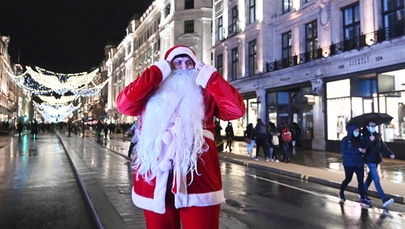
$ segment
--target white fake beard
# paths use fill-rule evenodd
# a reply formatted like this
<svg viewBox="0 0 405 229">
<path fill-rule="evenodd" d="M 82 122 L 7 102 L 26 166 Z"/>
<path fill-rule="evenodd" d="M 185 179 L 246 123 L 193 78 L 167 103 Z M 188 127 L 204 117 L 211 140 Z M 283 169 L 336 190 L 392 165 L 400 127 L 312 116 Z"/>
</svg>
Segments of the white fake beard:
<svg viewBox="0 0 405 229">
<path fill-rule="evenodd" d="M 176 70 L 164 80 L 159 88 L 148 101 L 144 112 L 141 118 L 141 129 L 139 139 L 137 146 L 137 153 L 132 168 L 137 170 L 137 174 L 142 176 L 148 182 L 155 178 L 159 170 L 159 162 L 164 156 L 166 146 L 161 139 L 163 135 L 173 123 L 176 118 L 180 118 L 181 122 L 180 129 L 176 136 L 176 141 L 171 144 L 175 144 L 175 154 L 181 155 L 181 174 L 186 174 L 189 172 L 196 172 L 198 175 L 197 166 L 198 156 L 202 153 L 202 149 L 204 144 L 203 133 L 204 105 L 201 87 L 194 82 L 198 72 L 195 70 Z"/>
</svg>

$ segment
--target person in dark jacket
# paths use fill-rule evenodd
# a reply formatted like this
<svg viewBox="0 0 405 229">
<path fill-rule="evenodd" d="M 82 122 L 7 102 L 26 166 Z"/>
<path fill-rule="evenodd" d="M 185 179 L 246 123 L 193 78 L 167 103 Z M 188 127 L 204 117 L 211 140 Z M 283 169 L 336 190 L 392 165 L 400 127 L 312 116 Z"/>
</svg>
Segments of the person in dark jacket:
<svg viewBox="0 0 405 229">
<path fill-rule="evenodd" d="M 249 123 L 247 126 L 245 132 L 244 130 L 244 135 L 247 149 L 249 157 L 252 157 L 254 145 L 255 143 L 255 130 L 252 123 Z"/>
<path fill-rule="evenodd" d="M 384 192 L 380 183 L 380 178 L 377 170 L 378 166 L 382 161 L 382 157 L 381 153 L 383 153 L 387 156 L 390 156 L 391 160 L 395 158 L 395 154 L 389 149 L 383 141 L 380 134 L 376 132 L 376 123 L 371 121 L 370 121 L 366 127 L 363 132 L 364 145 L 366 150 L 364 157 L 366 163 L 369 169 L 368 175 L 364 184 L 365 188 L 365 193 L 367 193 L 369 187 L 372 181 L 373 181 L 376 189 L 380 198 L 381 198 L 383 203 L 383 207 L 387 207 L 394 202 L 394 198 L 388 198 Z"/>
<path fill-rule="evenodd" d="M 228 148 L 229 148 L 229 152 L 232 152 L 232 145 L 234 138 L 234 131 L 232 125 L 231 121 L 230 123 L 229 121 L 228 124 L 225 130 L 226 136 L 227 141 L 225 149 Z"/>
<path fill-rule="evenodd" d="M 365 194 L 364 185 L 363 178 L 364 180 L 364 167 L 363 154 L 365 150 L 362 145 L 362 140 L 360 134 L 359 125 L 350 125 L 346 127 L 347 132 L 347 136 L 342 139 L 340 147 L 342 156 L 345 173 L 345 178 L 341 184 L 339 195 L 341 204 L 346 200 L 344 193 L 348 185 L 352 181 L 353 173 L 357 173 L 356 174 L 358 185 L 358 190 L 360 197 L 360 204 L 365 207 L 370 207 L 370 203 L 368 199 Z"/>
<path fill-rule="evenodd" d="M 267 127 L 266 126 L 261 119 L 257 119 L 257 125 L 255 126 L 256 146 L 256 157 L 254 157 L 254 160 L 258 160 L 260 149 L 262 146 L 264 153 L 265 159 L 266 161 L 270 161 L 269 155 L 268 151 L 269 147 L 267 143 L 268 135 Z"/>
</svg>

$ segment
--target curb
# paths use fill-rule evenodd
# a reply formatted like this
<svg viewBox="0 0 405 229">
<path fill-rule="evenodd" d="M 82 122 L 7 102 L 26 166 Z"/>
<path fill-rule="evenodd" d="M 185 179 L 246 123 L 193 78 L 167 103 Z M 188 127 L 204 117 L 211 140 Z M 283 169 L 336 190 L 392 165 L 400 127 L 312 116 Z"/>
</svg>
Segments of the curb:
<svg viewBox="0 0 405 229">
<path fill-rule="evenodd" d="M 247 162 L 242 160 L 236 159 L 230 157 L 224 156 L 219 155 L 219 156 L 221 160 L 237 164 L 243 165 L 247 167 L 255 168 L 260 169 L 279 174 L 284 175 L 305 181 L 308 181 L 316 183 L 335 188 L 339 189 L 341 184 L 333 181 L 326 180 L 321 178 L 315 177 L 309 175 L 301 174 L 293 172 L 283 170 L 261 165 L 255 163 Z M 405 204 L 404 198 L 403 196 L 395 195 L 390 194 L 386 193 L 387 197 L 392 198 L 393 198 L 395 202 L 403 204 Z M 374 198 L 379 198 L 378 194 L 376 191 L 370 190 L 368 192 L 369 196 L 376 197 Z M 354 187 L 348 186 L 345 190 L 352 192 L 357 192 L 358 189 Z"/>
<path fill-rule="evenodd" d="M 66 146 L 66 145 L 63 140 L 60 136 L 58 132 L 56 134 L 62 144 L 63 148 L 64 148 L 70 165 L 78 182 L 83 195 L 84 195 L 84 198 L 90 209 L 91 214 L 93 217 L 93 219 L 99 229 L 104 229 L 104 227 L 99 217 L 91 199 L 86 189 L 86 187 L 79 174 L 70 155 L 69 151 Z"/>
</svg>

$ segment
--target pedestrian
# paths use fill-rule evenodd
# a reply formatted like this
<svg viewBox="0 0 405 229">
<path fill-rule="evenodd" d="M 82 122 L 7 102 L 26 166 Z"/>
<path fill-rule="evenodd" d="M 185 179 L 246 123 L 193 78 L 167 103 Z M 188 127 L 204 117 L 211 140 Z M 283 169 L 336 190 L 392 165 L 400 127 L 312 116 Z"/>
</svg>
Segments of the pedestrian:
<svg viewBox="0 0 405 229">
<path fill-rule="evenodd" d="M 31 135 L 32 139 L 36 139 L 38 132 L 38 124 L 36 120 L 34 120 L 36 119 L 32 120 L 31 129 Z"/>
<path fill-rule="evenodd" d="M 72 127 L 72 123 L 70 119 L 67 124 L 68 132 L 68 137 L 72 136 L 71 135 Z"/>
<path fill-rule="evenodd" d="M 269 153 L 269 160 L 278 163 L 279 161 L 277 155 L 277 148 L 279 147 L 280 143 L 279 139 L 280 133 L 277 128 L 273 122 L 269 122 L 269 133 L 268 137 Z"/>
<path fill-rule="evenodd" d="M 268 135 L 267 128 L 266 126 L 261 119 L 257 119 L 257 123 L 255 127 L 256 145 L 256 157 L 254 157 L 254 160 L 258 160 L 261 147 L 263 149 L 265 160 L 267 161 L 271 160 L 269 159 L 268 150 L 269 148 L 267 143 Z"/>
<path fill-rule="evenodd" d="M 133 151 L 135 145 L 137 144 L 138 140 L 138 132 L 137 130 L 138 126 L 138 122 L 134 122 L 128 131 L 131 135 L 132 134 L 131 140 L 128 152 L 128 158 L 130 158 Z"/>
<path fill-rule="evenodd" d="M 293 148 L 294 147 L 299 146 L 299 137 L 301 133 L 301 131 L 299 125 L 295 122 L 293 122 L 291 126 L 291 130 L 292 140 L 291 144 Z"/>
<path fill-rule="evenodd" d="M 340 147 L 342 156 L 345 173 L 345 178 L 341 184 L 339 193 L 338 194 L 341 203 L 345 202 L 346 198 L 344 192 L 351 181 L 354 173 L 356 173 L 357 180 L 358 184 L 358 190 L 360 197 L 360 202 L 361 206 L 366 207 L 370 207 L 370 202 L 368 198 L 366 198 L 364 186 L 364 167 L 363 154 L 366 150 L 363 148 L 359 127 L 358 125 L 350 125 L 346 126 L 347 134 L 342 140 Z"/>
<path fill-rule="evenodd" d="M 109 127 L 106 121 L 103 123 L 103 126 L 104 136 L 107 140 L 108 137 Z"/>
<path fill-rule="evenodd" d="M 231 122 L 228 122 L 228 124 L 226 128 L 225 127 L 225 132 L 227 141 L 225 149 L 229 148 L 229 152 L 232 152 L 232 145 L 234 138 L 234 133 L 233 129 L 232 124 Z"/>
<path fill-rule="evenodd" d="M 193 51 L 188 46 L 179 45 L 168 50 L 164 56 L 164 60 L 158 61 L 122 90 L 117 97 L 117 107 L 120 112 L 126 115 L 136 116 L 141 115 L 139 120 L 140 130 L 136 153 L 132 166 L 134 173 L 134 187 L 132 191 L 132 199 L 135 205 L 143 209 L 147 228 L 182 228 L 186 229 L 197 228 L 219 228 L 219 219 L 220 205 L 224 200 L 218 154 L 214 138 L 214 116 L 226 121 L 242 117 L 246 109 L 242 98 L 236 89 L 231 86 L 213 67 L 199 62 Z"/>
<path fill-rule="evenodd" d="M 255 131 L 252 123 L 249 123 L 247 126 L 245 131 L 244 132 L 244 136 L 247 150 L 249 157 L 252 157 L 254 144 L 255 144 L 255 134 L 254 136 Z"/>
<path fill-rule="evenodd" d="M 23 122 L 20 120 L 18 120 L 17 126 L 18 136 L 20 141 L 22 133 L 23 132 L 24 126 Z"/>
<path fill-rule="evenodd" d="M 383 141 L 380 134 L 376 132 L 376 122 L 370 121 L 366 127 L 367 128 L 363 128 L 363 132 L 364 146 L 366 150 L 364 156 L 365 163 L 367 164 L 369 171 L 366 179 L 364 184 L 365 188 L 365 193 L 367 193 L 369 187 L 372 181 L 373 181 L 376 189 L 380 198 L 381 198 L 383 203 L 383 207 L 387 207 L 394 202 L 394 198 L 388 198 L 384 192 L 380 183 L 380 178 L 377 170 L 378 166 L 382 161 L 382 157 L 381 152 L 393 159 L 395 158 L 395 154 L 389 149 Z"/>
<path fill-rule="evenodd" d="M 221 121 L 217 120 L 215 122 L 215 138 L 216 142 L 221 142 L 222 138 L 221 140 L 221 132 L 222 128 L 220 124 L 220 122 Z"/>
<path fill-rule="evenodd" d="M 280 148 L 283 156 L 282 161 L 282 162 L 289 163 L 290 160 L 288 154 L 288 149 L 289 145 L 292 140 L 292 135 L 290 130 L 289 129 L 287 124 L 282 124 L 280 128 Z"/>
</svg>

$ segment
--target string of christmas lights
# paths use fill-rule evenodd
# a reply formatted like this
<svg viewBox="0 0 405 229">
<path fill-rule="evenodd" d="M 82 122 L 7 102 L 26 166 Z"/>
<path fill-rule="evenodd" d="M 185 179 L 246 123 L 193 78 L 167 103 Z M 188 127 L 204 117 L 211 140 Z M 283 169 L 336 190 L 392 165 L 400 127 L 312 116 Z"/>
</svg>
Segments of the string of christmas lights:
<svg viewBox="0 0 405 229">
<path fill-rule="evenodd" d="M 27 66 L 26 71 L 18 75 L 8 72 L 7 72 L 11 78 L 20 88 L 29 93 L 35 95 L 34 107 L 40 115 L 44 118 L 46 122 L 56 122 L 65 120 L 81 107 L 82 103 L 80 102 L 75 106 L 76 101 L 79 101 L 80 97 L 86 97 L 93 96 L 101 92 L 102 88 L 109 82 L 110 78 L 97 85 L 93 82 L 98 75 L 98 69 L 91 72 L 69 73 L 70 74 L 52 72 L 36 66 L 32 67 Z"/>
</svg>

